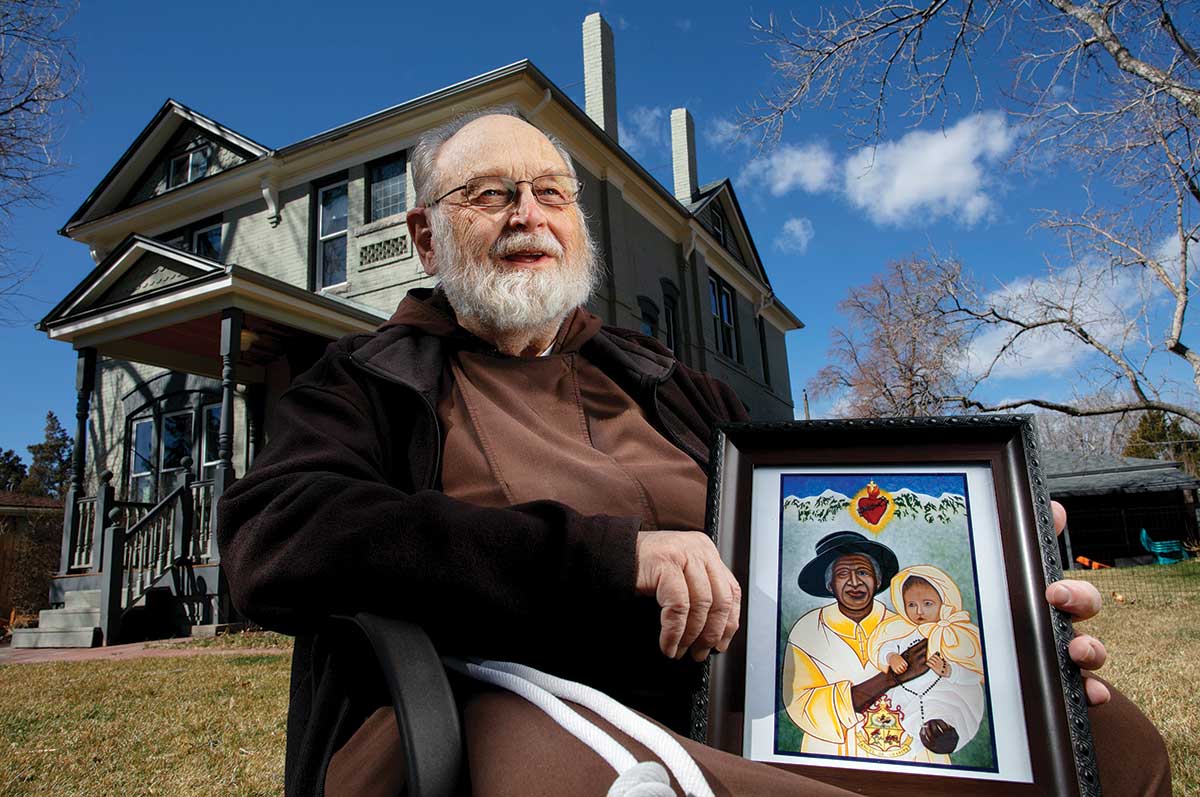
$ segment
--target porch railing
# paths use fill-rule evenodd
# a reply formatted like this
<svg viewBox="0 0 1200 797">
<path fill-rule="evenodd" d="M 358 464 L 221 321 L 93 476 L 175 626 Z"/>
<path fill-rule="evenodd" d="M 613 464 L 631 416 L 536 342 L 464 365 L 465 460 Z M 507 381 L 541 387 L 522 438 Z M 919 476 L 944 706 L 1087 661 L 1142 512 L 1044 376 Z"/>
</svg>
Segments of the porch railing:
<svg viewBox="0 0 1200 797">
<path fill-rule="evenodd" d="M 97 499 L 96 495 L 75 500 L 76 512 L 70 520 L 74 527 L 73 532 L 70 536 L 70 544 L 69 567 L 74 570 L 86 570 L 91 568 L 93 560 L 93 550 L 96 534 L 96 521 Z"/>
<path fill-rule="evenodd" d="M 195 532 L 192 536 L 194 543 L 190 556 L 194 562 L 208 562 L 211 558 L 211 544 L 215 521 L 214 480 L 195 480 L 191 485 L 194 526 Z"/>
</svg>

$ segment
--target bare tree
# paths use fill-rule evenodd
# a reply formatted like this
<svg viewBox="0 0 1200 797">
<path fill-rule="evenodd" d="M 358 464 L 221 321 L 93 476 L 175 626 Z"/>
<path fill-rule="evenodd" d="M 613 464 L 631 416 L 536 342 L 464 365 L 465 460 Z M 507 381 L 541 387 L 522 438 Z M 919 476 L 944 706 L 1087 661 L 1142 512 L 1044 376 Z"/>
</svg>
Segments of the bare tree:
<svg viewBox="0 0 1200 797">
<path fill-rule="evenodd" d="M 70 0 L 5 0 L 0 6 L 0 322 L 12 323 L 20 316 L 16 301 L 31 272 L 31 267 L 13 264 L 14 254 L 3 232 L 19 208 L 38 203 L 43 199 L 43 179 L 58 169 L 59 163 L 55 155 L 64 107 L 70 102 L 79 82 L 79 76 L 72 52 L 73 41 L 64 33 L 64 26 L 76 7 Z"/>
<path fill-rule="evenodd" d="M 775 52 L 772 62 L 780 82 L 742 117 L 742 127 L 771 143 L 789 117 L 814 104 L 840 104 L 848 110 L 852 130 L 870 147 L 885 133 L 889 113 L 897 113 L 912 125 L 943 120 L 950 110 L 965 104 L 958 88 L 970 86 L 969 104 L 979 106 L 988 88 L 974 68 L 980 53 L 994 51 L 1010 58 L 1016 79 L 1003 95 L 1022 137 L 1017 166 L 1060 161 L 1121 192 L 1120 204 L 1112 208 L 1095 201 L 1080 215 L 1047 209 L 1044 224 L 1062 235 L 1066 261 L 1052 266 L 1044 278 L 988 291 L 977 290 L 967 279 L 944 281 L 948 276 L 967 274 L 958 264 L 934 263 L 931 284 L 942 285 L 936 324 L 956 324 L 977 369 L 957 399 L 964 408 L 987 411 L 1034 406 L 1078 416 L 1159 410 L 1200 423 L 1200 353 L 1194 349 L 1187 318 L 1200 238 L 1200 19 L 1192 0 L 901 0 L 897 2 L 860 2 L 845 13 L 822 11 L 815 25 L 794 17 L 787 26 L 772 17 L 754 27 Z M 982 384 L 1029 354 L 1031 340 L 1085 347 L 1090 354 L 1081 395 L 1110 397 L 1104 402 L 1031 395 L 994 403 L 980 398 Z M 1095 288 L 1098 284 L 1112 287 L 1107 303 Z M 1132 291 L 1140 302 L 1112 301 Z M 1182 386 L 1170 377 L 1181 369 L 1187 374 Z"/>
<path fill-rule="evenodd" d="M 868 284 L 852 288 L 840 308 L 849 323 L 834 330 L 829 364 L 820 370 L 808 384 L 815 397 L 837 397 L 836 414 L 848 417 L 943 415 L 959 404 L 950 397 L 958 394 L 965 326 L 949 322 L 936 297 L 945 293 L 962 275 L 952 267 L 943 271 L 928 260 L 914 259 L 892 263 L 885 274 L 875 276 Z"/>
</svg>

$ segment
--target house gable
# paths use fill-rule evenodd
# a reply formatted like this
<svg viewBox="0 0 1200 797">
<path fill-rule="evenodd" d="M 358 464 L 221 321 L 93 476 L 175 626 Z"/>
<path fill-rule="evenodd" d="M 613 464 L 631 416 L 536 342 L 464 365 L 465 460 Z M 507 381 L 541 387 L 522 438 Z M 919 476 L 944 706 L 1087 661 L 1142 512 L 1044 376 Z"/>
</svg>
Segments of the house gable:
<svg viewBox="0 0 1200 797">
<path fill-rule="evenodd" d="M 263 156 L 270 152 L 267 148 L 173 100 L 168 100 L 64 226 L 64 230 L 89 222 L 174 189 L 189 185 Z M 208 163 L 202 174 L 177 185 L 170 185 L 171 160 L 185 153 L 205 147 L 209 149 Z M 190 167 L 187 176 L 193 177 Z"/>
<path fill-rule="evenodd" d="M 697 201 L 691 204 L 690 209 L 693 215 L 710 235 L 720 244 L 726 252 L 756 280 L 770 288 L 770 282 L 752 239 L 746 222 L 729 179 L 703 186 L 698 193 Z"/>
<path fill-rule="evenodd" d="M 239 165 L 253 158 L 251 154 L 189 121 L 181 125 L 126 196 L 113 210 L 119 210 L 162 194 L 177 186 L 172 184 L 172 166 L 175 165 L 175 177 L 180 178 L 179 171 L 188 169 L 192 164 L 189 159 L 198 167 L 201 163 L 205 166 L 203 176 L 211 176 Z M 177 185 L 182 185 L 195 180 L 185 180 Z"/>
<path fill-rule="evenodd" d="M 93 307 L 101 307 L 163 287 L 206 273 L 196 268 L 154 252 L 144 252 L 114 283 L 95 300 Z"/>
</svg>

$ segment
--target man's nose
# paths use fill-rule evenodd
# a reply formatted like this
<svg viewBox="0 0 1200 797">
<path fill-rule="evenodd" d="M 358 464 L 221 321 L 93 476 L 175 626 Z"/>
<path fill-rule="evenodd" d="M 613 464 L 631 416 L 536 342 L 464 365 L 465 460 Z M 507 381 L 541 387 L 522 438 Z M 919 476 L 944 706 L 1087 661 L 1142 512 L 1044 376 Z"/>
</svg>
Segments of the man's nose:
<svg viewBox="0 0 1200 797">
<path fill-rule="evenodd" d="M 508 225 L 516 228 L 527 229 L 536 228 L 544 225 L 546 220 L 545 209 L 537 200 L 534 195 L 532 185 L 525 183 L 517 185 L 517 195 L 514 201 L 514 206 L 508 221 Z"/>
</svg>

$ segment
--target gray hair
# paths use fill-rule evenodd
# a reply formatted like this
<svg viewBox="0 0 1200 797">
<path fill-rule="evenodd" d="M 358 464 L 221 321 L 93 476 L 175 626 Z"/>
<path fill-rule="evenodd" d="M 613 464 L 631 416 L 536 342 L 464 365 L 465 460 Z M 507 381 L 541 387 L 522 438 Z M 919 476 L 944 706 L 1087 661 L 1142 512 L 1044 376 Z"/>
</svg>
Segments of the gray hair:
<svg viewBox="0 0 1200 797">
<path fill-rule="evenodd" d="M 543 133 L 561 156 L 571 177 L 577 176 L 571 156 L 559 139 L 534 125 L 528 120 L 515 104 L 505 104 L 465 112 L 449 121 L 422 134 L 411 152 L 409 163 L 418 204 L 423 205 L 434 199 L 433 193 L 437 190 L 438 178 L 435 161 L 441 147 L 453 136 L 470 123 L 485 116 L 497 115 L 513 117 L 530 124 Z"/>
<path fill-rule="evenodd" d="M 882 574 L 880 566 L 873 556 L 865 553 L 856 552 L 856 555 L 860 555 L 866 558 L 871 562 L 875 577 L 877 589 L 882 581 Z M 833 570 L 836 563 L 842 556 L 830 562 L 825 571 L 825 583 L 827 591 L 833 594 Z"/>
</svg>

